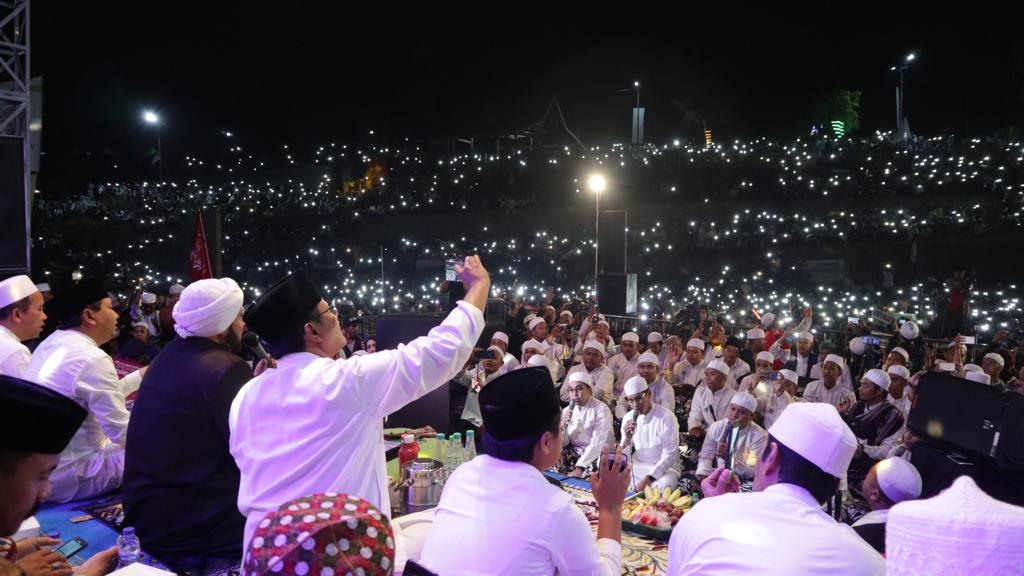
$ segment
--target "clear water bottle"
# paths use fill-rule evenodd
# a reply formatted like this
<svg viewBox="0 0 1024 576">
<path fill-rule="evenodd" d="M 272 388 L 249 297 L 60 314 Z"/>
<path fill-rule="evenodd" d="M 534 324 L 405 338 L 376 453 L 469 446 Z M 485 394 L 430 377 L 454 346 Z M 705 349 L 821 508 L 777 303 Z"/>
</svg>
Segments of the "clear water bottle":
<svg viewBox="0 0 1024 576">
<path fill-rule="evenodd" d="M 450 471 L 454 472 L 457 467 L 462 463 L 463 451 L 462 440 L 461 433 L 456 432 L 452 435 L 450 445 L 449 455 Z"/>
<path fill-rule="evenodd" d="M 475 431 L 469 430 L 466 434 L 466 439 L 463 454 L 463 462 L 469 462 L 477 456 L 475 445 Z"/>
<path fill-rule="evenodd" d="M 447 456 L 447 444 L 446 435 L 442 433 L 438 433 L 436 438 L 437 450 L 434 459 L 440 462 L 445 472 L 449 472 Z"/>
<path fill-rule="evenodd" d="M 133 527 L 125 527 L 122 533 L 118 538 L 117 543 L 119 548 L 118 555 L 118 567 L 123 568 L 131 564 L 138 562 L 141 556 L 141 545 Z"/>
</svg>

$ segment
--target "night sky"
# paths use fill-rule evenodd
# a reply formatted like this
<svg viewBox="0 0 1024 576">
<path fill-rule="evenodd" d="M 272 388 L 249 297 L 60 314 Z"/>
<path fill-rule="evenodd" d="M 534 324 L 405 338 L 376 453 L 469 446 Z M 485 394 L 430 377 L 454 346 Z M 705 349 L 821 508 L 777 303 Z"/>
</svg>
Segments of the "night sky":
<svg viewBox="0 0 1024 576">
<path fill-rule="evenodd" d="M 1024 73 L 1024 37 L 1007 9 L 941 10 L 936 3 L 909 3 L 896 11 L 885 4 L 847 3 L 770 10 L 737 4 L 712 11 L 626 3 L 556 7 L 554 3 L 501 5 L 502 11 L 467 3 L 416 3 L 288 2 L 279 10 L 242 2 L 64 2 L 39 0 L 33 3 L 32 60 L 34 74 L 44 74 L 44 171 L 54 169 L 53 161 L 75 150 L 131 152 L 151 143 L 152 131 L 139 120 L 143 108 L 155 108 L 164 119 L 163 142 L 168 159 L 216 145 L 218 131 L 231 130 L 245 137 L 249 148 L 360 140 L 392 141 L 397 138 L 421 139 L 507 130 L 540 118 L 550 97 L 558 96 L 569 124 L 588 145 L 628 140 L 633 80 L 642 82 L 641 100 L 648 109 L 648 141 L 662 142 L 678 137 L 700 140 L 703 121 L 721 138 L 790 137 L 807 133 L 807 116 L 815 101 L 835 88 L 863 90 L 861 134 L 895 125 L 893 65 L 912 50 L 919 55 L 907 76 L 906 108 L 913 131 L 928 136 L 946 133 L 984 135 L 1012 124 L 1023 125 L 1024 84 L 1013 72 Z"/>
</svg>

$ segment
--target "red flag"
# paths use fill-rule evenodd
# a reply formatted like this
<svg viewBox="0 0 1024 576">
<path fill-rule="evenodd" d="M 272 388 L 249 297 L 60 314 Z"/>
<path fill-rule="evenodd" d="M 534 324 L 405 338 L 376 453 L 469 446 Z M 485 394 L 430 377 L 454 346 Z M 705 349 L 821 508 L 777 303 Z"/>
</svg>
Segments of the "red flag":
<svg viewBox="0 0 1024 576">
<path fill-rule="evenodd" d="M 197 213 L 196 229 L 193 246 L 190 253 L 188 274 L 191 280 L 195 281 L 203 279 L 212 278 L 212 267 L 210 261 L 204 227 L 201 215 Z"/>
</svg>

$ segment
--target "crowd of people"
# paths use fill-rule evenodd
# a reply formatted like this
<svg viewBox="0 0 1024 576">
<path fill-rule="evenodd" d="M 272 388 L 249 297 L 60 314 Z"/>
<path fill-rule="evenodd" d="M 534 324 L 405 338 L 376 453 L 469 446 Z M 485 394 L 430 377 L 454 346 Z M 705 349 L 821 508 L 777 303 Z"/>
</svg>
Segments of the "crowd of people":
<svg viewBox="0 0 1024 576">
<path fill-rule="evenodd" d="M 469 256 L 453 268 L 463 291 L 439 326 L 397 350 L 376 350 L 305 271 L 294 271 L 251 299 L 231 277 L 172 286 L 162 307 L 156 294 L 140 292 L 118 302 L 98 277 L 53 291 L 21 275 L 0 282 L 0 390 L 6 425 L 0 465 L 6 536 L 40 503 L 78 501 L 120 488 L 127 523 L 134 526 L 148 552 L 179 573 L 211 574 L 239 568 L 246 574 L 356 572 L 386 574 L 416 564 L 434 573 L 617 574 L 622 571 L 622 505 L 628 491 L 676 489 L 703 497 L 673 528 L 667 556 L 671 574 L 778 573 L 885 574 L 918 574 L 924 565 L 955 572 L 985 557 L 989 570 L 1010 570 L 1024 559 L 1000 543 L 1024 532 L 1024 509 L 992 499 L 966 477 L 930 500 L 919 500 L 925 482 L 912 457 L 931 442 L 929 431 L 908 427 L 916 397 L 939 378 L 952 378 L 1012 394 L 1024 394 L 1024 364 L 1007 333 L 982 343 L 956 335 L 939 347 L 929 346 L 917 322 L 904 321 L 887 334 L 863 326 L 847 341 L 829 341 L 814 333 L 815 310 L 767 309 L 740 328 L 723 326 L 704 308 L 690 334 L 616 331 L 593 304 L 513 301 L 499 330 L 485 324 L 483 312 L 494 288 L 480 258 Z M 450 382 L 465 389 L 465 399 L 456 409 L 455 428 L 476 433 L 483 455 L 454 470 L 425 529 L 392 517 L 383 443 L 383 419 L 403 406 Z M 11 573 L 69 575 L 73 568 L 44 539 L 5 547 Z M 598 507 L 596 535 L 569 496 L 543 479 L 544 470 L 590 480 Z M 960 542 L 939 549 L 922 546 L 917 526 L 958 526 L 975 506 L 991 515 Z M 148 351 L 148 341 L 163 343 L 144 367 L 120 377 L 108 344 L 115 340 L 129 317 L 133 349 Z M 73 570 L 90 575 L 105 573 L 116 550 L 106 550 Z M 255 363 L 241 345 L 253 331 L 269 355 Z M 952 514 L 939 504 L 956 498 Z"/>
</svg>

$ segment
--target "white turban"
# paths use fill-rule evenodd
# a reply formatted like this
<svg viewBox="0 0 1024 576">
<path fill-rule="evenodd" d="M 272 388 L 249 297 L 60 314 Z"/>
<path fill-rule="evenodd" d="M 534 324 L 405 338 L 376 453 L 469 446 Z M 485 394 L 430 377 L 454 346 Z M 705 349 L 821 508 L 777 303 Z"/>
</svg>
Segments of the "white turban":
<svg viewBox="0 0 1024 576">
<path fill-rule="evenodd" d="M 581 370 L 576 372 L 571 373 L 567 378 L 566 383 L 569 384 L 579 382 L 586 384 L 588 387 L 593 388 L 593 382 L 591 377 L 589 373 L 585 371 Z"/>
<path fill-rule="evenodd" d="M 880 369 L 874 368 L 868 371 L 864 374 L 863 378 L 868 380 L 880 388 L 887 391 L 891 383 L 891 380 L 888 374 Z"/>
<path fill-rule="evenodd" d="M 658 342 L 662 342 L 663 338 L 661 334 L 657 332 L 652 332 L 648 334 L 647 339 L 648 343 Z"/>
<path fill-rule="evenodd" d="M 584 345 L 583 350 L 594 350 L 604 355 L 606 350 L 604 346 L 595 340 L 590 340 Z"/>
<path fill-rule="evenodd" d="M 492 342 L 496 340 L 505 343 L 506 345 L 509 343 L 509 339 L 508 335 L 500 331 L 494 333 L 492 338 Z"/>
<path fill-rule="evenodd" d="M 696 338 L 690 339 L 687 343 L 687 348 L 694 348 L 704 352 L 705 346 L 704 341 Z"/>
<path fill-rule="evenodd" d="M 147 292 L 143 292 L 141 296 L 141 303 L 149 305 L 152 304 L 156 304 L 157 298 L 155 294 Z"/>
<path fill-rule="evenodd" d="M 922 479 L 917 469 L 909 462 L 900 458 L 888 458 L 875 464 L 877 481 L 880 489 L 887 498 L 895 504 L 907 500 L 919 498 L 922 490 Z"/>
<path fill-rule="evenodd" d="M 746 409 L 751 412 L 755 412 L 757 407 L 757 402 L 755 397 L 748 392 L 743 392 L 735 393 L 730 401 L 730 403 Z"/>
<path fill-rule="evenodd" d="M 900 327 L 900 333 L 904 339 L 909 340 L 913 340 L 917 338 L 919 334 L 919 327 L 914 321 L 908 321 L 903 323 Z"/>
<path fill-rule="evenodd" d="M 899 376 L 905 380 L 909 381 L 911 377 L 910 371 L 904 366 L 896 364 L 894 364 L 887 369 L 887 373 L 891 376 Z"/>
<path fill-rule="evenodd" d="M 756 357 L 756 361 L 762 361 L 770 363 L 774 363 L 775 359 L 773 354 L 767 351 L 763 351 L 758 353 Z"/>
<path fill-rule="evenodd" d="M 798 383 L 799 379 L 798 375 L 794 370 L 784 369 L 779 372 L 783 379 L 794 383 Z"/>
<path fill-rule="evenodd" d="M 715 370 L 725 375 L 730 375 L 731 370 L 725 362 L 719 359 L 711 360 L 706 369 L 710 369 Z"/>
<path fill-rule="evenodd" d="M 524 317 L 524 325 L 528 326 L 536 317 L 536 315 L 532 313 L 528 314 Z"/>
<path fill-rule="evenodd" d="M 527 362 L 526 367 L 549 367 L 547 363 L 546 358 L 542 355 L 533 355 Z"/>
<path fill-rule="evenodd" d="M 531 338 L 522 345 L 522 351 L 524 352 L 529 349 L 531 349 L 539 353 L 543 354 L 545 350 L 542 346 L 541 343 Z"/>
<path fill-rule="evenodd" d="M 646 352 L 641 354 L 638 361 L 638 364 L 648 363 L 657 366 L 660 364 L 660 360 L 658 356 L 650 352 Z"/>
<path fill-rule="evenodd" d="M 859 356 L 864 354 L 865 350 L 865 346 L 864 342 L 863 337 L 856 337 L 851 339 L 849 343 L 849 350 L 855 355 Z"/>
<path fill-rule="evenodd" d="M 905 362 L 909 363 L 910 359 L 910 355 L 909 355 L 908 351 L 901 347 L 895 347 L 891 352 L 896 353 L 903 357 Z"/>
<path fill-rule="evenodd" d="M 639 343 L 639 336 L 634 332 L 625 332 L 621 338 L 621 342 L 628 342 Z"/>
<path fill-rule="evenodd" d="M 998 364 L 1000 368 L 1003 368 L 1005 364 L 1004 358 L 1000 355 L 996 353 L 988 353 L 984 355 L 983 359 L 988 359 L 992 360 Z"/>
<path fill-rule="evenodd" d="M 0 309 L 22 300 L 37 292 L 43 291 L 35 285 L 27 275 L 19 275 L 3 280 L 0 284 Z"/>
<path fill-rule="evenodd" d="M 536 317 L 527 325 L 531 331 L 536 327 L 542 324 L 546 324 L 544 318 L 540 317 Z"/>
<path fill-rule="evenodd" d="M 627 396 L 634 396 L 648 389 L 649 387 L 645 379 L 639 376 L 634 376 L 627 380 L 624 385 L 624 394 Z"/>
<path fill-rule="evenodd" d="M 185 287 L 180 284 L 174 284 L 170 286 L 168 293 L 172 296 L 175 295 L 180 295 L 183 291 Z"/>
<path fill-rule="evenodd" d="M 828 354 L 826 357 L 825 362 L 831 362 L 837 366 L 841 371 L 845 370 L 845 362 L 842 357 L 835 354 Z"/>
<path fill-rule="evenodd" d="M 243 292 L 235 281 L 230 278 L 200 280 L 188 286 L 181 294 L 180 300 L 174 308 L 172 315 L 176 323 L 175 330 L 180 337 L 210 337 L 224 332 L 238 316 L 243 304 Z"/>
<path fill-rule="evenodd" d="M 607 328 L 610 328 L 610 326 L 608 322 L 604 320 L 602 320 L 598 322 L 598 325 L 602 325 Z"/>
<path fill-rule="evenodd" d="M 769 312 L 764 314 L 761 319 L 761 323 L 764 328 L 768 328 L 773 324 L 776 317 L 775 314 Z"/>
<path fill-rule="evenodd" d="M 746 340 L 760 340 L 765 339 L 765 333 L 763 329 L 759 328 L 754 328 L 747 331 L 746 336 Z"/>
</svg>

